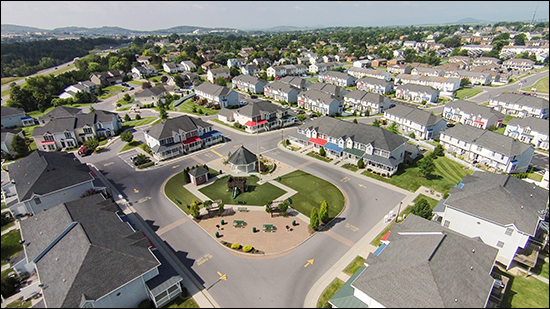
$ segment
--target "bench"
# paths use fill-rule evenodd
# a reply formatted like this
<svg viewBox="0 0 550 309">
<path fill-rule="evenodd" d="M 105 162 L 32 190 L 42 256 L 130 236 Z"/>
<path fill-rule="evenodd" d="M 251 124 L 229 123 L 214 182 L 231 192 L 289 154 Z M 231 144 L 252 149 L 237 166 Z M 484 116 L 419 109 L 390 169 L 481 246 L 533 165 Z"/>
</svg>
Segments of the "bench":
<svg viewBox="0 0 550 309">
<path fill-rule="evenodd" d="M 238 207 L 238 211 L 241 212 L 247 212 L 250 210 L 246 207 Z"/>
<path fill-rule="evenodd" d="M 273 232 L 275 231 L 275 227 L 271 224 L 264 224 L 263 227 L 263 231 L 266 232 Z"/>
<path fill-rule="evenodd" d="M 236 228 L 243 228 L 245 223 L 243 220 L 234 220 L 233 222 L 233 226 Z"/>
</svg>

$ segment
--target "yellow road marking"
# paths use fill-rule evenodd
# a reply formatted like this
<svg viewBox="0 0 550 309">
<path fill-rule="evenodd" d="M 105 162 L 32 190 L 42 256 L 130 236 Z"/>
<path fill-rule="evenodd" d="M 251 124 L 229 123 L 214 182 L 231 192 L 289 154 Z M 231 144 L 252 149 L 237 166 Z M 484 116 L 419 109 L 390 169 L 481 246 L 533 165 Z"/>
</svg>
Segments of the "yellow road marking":
<svg viewBox="0 0 550 309">
<path fill-rule="evenodd" d="M 311 264 L 313 264 L 314 260 L 315 259 L 310 259 L 312 260 L 307 260 L 307 263 L 303 266 L 306 267 Z"/>
<path fill-rule="evenodd" d="M 223 156 L 214 150 L 211 150 L 212 152 L 216 154 L 220 157 L 224 157 Z"/>
<path fill-rule="evenodd" d="M 217 274 L 218 273 L 219 276 L 220 274 L 220 279 L 223 280 L 227 280 L 227 278 L 226 274 L 224 274 L 222 275 L 218 270 Z"/>
<path fill-rule="evenodd" d="M 139 190 L 138 189 L 134 189 L 135 194 L 136 193 L 139 193 Z"/>
<path fill-rule="evenodd" d="M 174 169 L 180 166 L 181 165 L 174 165 L 172 168 Z"/>
</svg>

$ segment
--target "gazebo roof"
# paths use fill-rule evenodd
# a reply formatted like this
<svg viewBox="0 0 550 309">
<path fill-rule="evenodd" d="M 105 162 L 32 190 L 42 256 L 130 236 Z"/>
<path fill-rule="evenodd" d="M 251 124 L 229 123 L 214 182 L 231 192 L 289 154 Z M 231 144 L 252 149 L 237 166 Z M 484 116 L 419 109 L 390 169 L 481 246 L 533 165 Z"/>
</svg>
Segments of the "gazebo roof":
<svg viewBox="0 0 550 309">
<path fill-rule="evenodd" d="M 196 178 L 196 177 L 210 173 L 209 172 L 208 170 L 201 166 L 198 167 L 189 171 L 189 175 L 190 175 Z"/>
<path fill-rule="evenodd" d="M 241 144 L 241 147 L 239 148 L 229 157 L 228 162 L 233 165 L 247 165 L 256 161 L 257 159 L 256 155 L 251 152 L 243 146 Z"/>
</svg>

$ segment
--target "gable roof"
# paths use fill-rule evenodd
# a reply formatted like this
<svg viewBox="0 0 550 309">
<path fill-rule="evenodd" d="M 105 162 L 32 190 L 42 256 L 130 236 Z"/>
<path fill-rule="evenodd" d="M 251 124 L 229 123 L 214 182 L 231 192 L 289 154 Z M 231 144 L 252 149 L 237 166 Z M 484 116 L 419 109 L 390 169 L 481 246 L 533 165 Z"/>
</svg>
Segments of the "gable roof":
<svg viewBox="0 0 550 309">
<path fill-rule="evenodd" d="M 260 78 L 249 75 L 244 74 L 242 75 L 236 76 L 231 80 L 236 81 L 240 81 L 251 84 L 255 84 L 259 83 L 265 86 L 268 82 Z"/>
<path fill-rule="evenodd" d="M 465 176 L 461 182 L 463 184 L 462 188 L 454 187 L 451 188 L 449 197 L 444 202 L 445 205 L 464 211 L 468 213 L 502 225 L 509 225 L 514 224 L 520 231 L 534 236 L 540 219 L 540 212 L 546 209 L 546 205 L 548 198 L 548 190 L 542 188 L 531 183 L 526 182 L 510 175 L 481 172 L 474 172 L 474 174 Z"/>
<path fill-rule="evenodd" d="M 548 135 L 550 130 L 549 125 L 549 120 L 547 119 L 542 119 L 533 117 L 521 118 L 517 117 L 512 119 L 508 122 L 508 125 L 518 125 L 525 128 L 525 127 L 529 127 L 534 131 Z"/>
<path fill-rule="evenodd" d="M 498 95 L 493 98 L 493 100 L 502 102 L 511 103 L 516 103 L 525 106 L 540 108 L 544 108 L 549 109 L 549 100 L 538 97 L 531 96 L 512 93 L 504 93 Z"/>
<path fill-rule="evenodd" d="M 42 195 L 80 183 L 87 181 L 92 181 L 93 177 L 89 174 L 90 170 L 87 165 L 80 162 L 73 153 L 57 152 L 44 152 L 37 150 L 32 152 L 26 157 L 10 165 L 9 173 L 10 179 L 15 181 L 16 190 L 20 201 L 28 200 L 34 194 Z"/>
<path fill-rule="evenodd" d="M 201 166 L 198 167 L 193 169 L 188 172 L 189 175 L 195 177 L 195 178 L 199 176 L 204 175 L 209 173 L 209 170 L 208 170 Z"/>
<path fill-rule="evenodd" d="M 57 106 L 49 112 L 43 116 L 39 118 L 40 121 L 44 121 L 47 122 L 53 119 L 60 118 L 68 117 L 72 117 L 77 114 L 81 113 L 82 111 L 81 109 L 63 106 Z"/>
<path fill-rule="evenodd" d="M 145 131 L 148 135 L 158 140 L 166 138 L 171 137 L 176 133 L 182 134 L 186 132 L 194 131 L 199 127 L 210 127 L 211 125 L 205 122 L 198 118 L 191 117 L 187 115 L 183 115 L 165 120 L 151 127 L 149 130 Z"/>
<path fill-rule="evenodd" d="M 161 84 L 150 88 L 147 88 L 140 92 L 135 94 L 134 97 L 137 98 L 147 97 L 154 96 L 158 96 L 166 92 L 167 90 L 165 86 Z"/>
<path fill-rule="evenodd" d="M 229 88 L 224 86 L 221 86 L 207 82 L 203 82 L 203 83 L 195 87 L 196 90 L 215 96 L 224 96 L 232 91 L 234 91 Z"/>
<path fill-rule="evenodd" d="M 7 117 L 15 115 L 24 114 L 25 114 L 25 112 L 24 110 L 20 108 L 16 108 L 5 106 L 1 106 L 1 117 Z"/>
<path fill-rule="evenodd" d="M 334 101 L 333 100 L 339 101 L 341 100 L 337 97 L 333 95 L 319 90 L 313 89 L 309 89 L 306 91 L 298 93 L 298 97 L 305 97 L 314 100 L 322 102 L 325 104 L 329 104 Z"/>
<path fill-rule="evenodd" d="M 344 88 L 334 85 L 326 83 L 321 83 L 317 82 L 319 83 L 313 83 L 312 85 L 308 86 L 307 90 L 317 90 L 335 97 L 339 96 L 342 92 L 346 91 L 347 92 Z"/>
<path fill-rule="evenodd" d="M 396 88 L 399 89 L 407 89 L 410 91 L 421 92 L 425 92 L 431 94 L 435 92 L 438 92 L 438 90 L 428 86 L 425 86 L 416 84 L 408 83 L 409 84 L 396 85 Z"/>
<path fill-rule="evenodd" d="M 285 76 L 278 81 L 285 84 L 289 84 L 293 86 L 302 89 L 300 88 L 306 87 L 311 84 L 313 83 L 309 81 L 300 77 L 294 76 Z"/>
<path fill-rule="evenodd" d="M 267 88 L 276 89 L 274 90 L 285 92 L 283 93 L 288 93 L 293 90 L 300 92 L 300 89 L 299 89 L 294 86 L 293 86 L 290 84 L 283 83 L 279 81 L 274 81 L 264 86 Z"/>
<path fill-rule="evenodd" d="M 21 221 L 21 233 L 27 245 L 28 259 L 33 259 L 34 253 L 42 251 L 53 242 L 53 246 L 40 258 L 36 261 L 41 283 L 48 287 L 43 292 L 45 301 L 49 307 L 80 307 L 83 296 L 88 299 L 98 299 L 160 265 L 149 249 L 150 243 L 141 231 L 134 231 L 114 213 L 119 208 L 110 200 L 106 200 L 99 194 L 91 196 L 56 206 L 35 216 L 30 220 Z"/>
<path fill-rule="evenodd" d="M 282 108 L 279 104 L 275 104 L 265 100 L 248 101 L 250 103 L 236 110 L 235 112 L 242 115 L 252 118 L 256 116 L 259 116 L 263 114 L 269 114 L 274 113 L 285 110 L 285 108 Z"/>
<path fill-rule="evenodd" d="M 380 79 L 372 77 L 362 77 L 361 79 L 357 80 L 356 84 L 364 83 L 374 85 L 383 85 L 385 88 L 388 84 L 392 85 L 394 84 L 383 79 Z"/>
<path fill-rule="evenodd" d="M 16 135 L 23 131 L 22 130 L 18 130 L 3 128 L 0 130 L 1 138 L 1 142 L 5 142 L 7 137 L 10 135 Z"/>
<path fill-rule="evenodd" d="M 256 161 L 257 159 L 256 155 L 251 152 L 242 145 L 233 153 L 232 153 L 228 160 L 229 163 L 235 165 L 247 165 L 251 163 Z"/>
<path fill-rule="evenodd" d="M 410 107 L 403 105 L 397 105 L 392 108 L 385 111 L 386 113 L 410 120 L 413 122 L 426 126 L 430 126 L 435 124 L 444 119 L 424 110 L 414 107 Z"/>
</svg>

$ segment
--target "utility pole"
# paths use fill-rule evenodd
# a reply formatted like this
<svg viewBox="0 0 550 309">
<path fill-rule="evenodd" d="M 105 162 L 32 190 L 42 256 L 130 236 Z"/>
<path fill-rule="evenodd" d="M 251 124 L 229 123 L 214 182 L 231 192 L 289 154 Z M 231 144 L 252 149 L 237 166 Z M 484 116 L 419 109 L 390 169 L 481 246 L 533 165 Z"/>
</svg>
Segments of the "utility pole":
<svg viewBox="0 0 550 309">
<path fill-rule="evenodd" d="M 395 222 L 397 223 L 398 218 L 400 214 L 400 210 L 402 203 L 402 201 L 401 201 L 399 206 L 397 215 L 396 216 Z"/>
<path fill-rule="evenodd" d="M 532 26 L 535 18 L 536 12 L 538 8 L 538 2 L 535 10 L 531 21 L 531 24 Z"/>
</svg>

